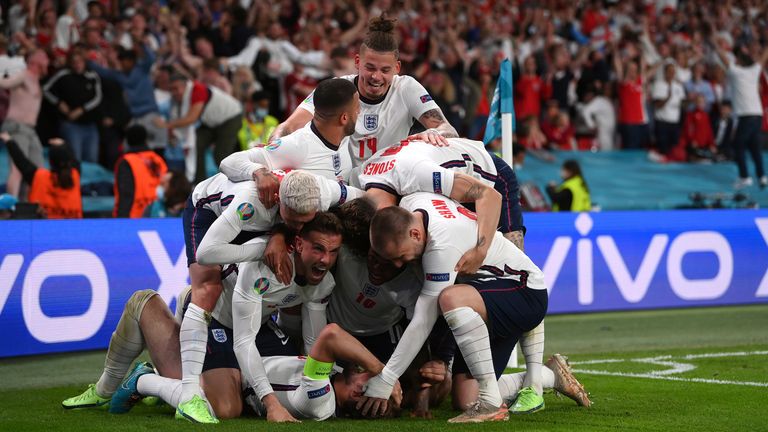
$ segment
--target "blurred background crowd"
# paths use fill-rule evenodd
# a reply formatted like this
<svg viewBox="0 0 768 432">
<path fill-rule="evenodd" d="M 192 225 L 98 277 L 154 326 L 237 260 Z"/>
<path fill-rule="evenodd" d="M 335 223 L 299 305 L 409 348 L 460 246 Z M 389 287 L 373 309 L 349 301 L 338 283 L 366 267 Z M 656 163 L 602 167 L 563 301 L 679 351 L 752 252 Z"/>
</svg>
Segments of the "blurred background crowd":
<svg viewBox="0 0 768 432">
<path fill-rule="evenodd" d="M 356 73 L 354 55 L 365 33 L 368 17 L 384 14 L 398 19 L 402 73 L 412 75 L 426 87 L 460 135 L 482 140 L 501 59 L 513 58 L 517 164 L 527 155 L 544 159 L 561 150 L 602 152 L 641 148 L 653 162 L 719 162 L 735 160 L 739 167 L 737 188 L 753 184 L 745 162 L 748 153 L 756 165 L 755 179 L 762 186 L 767 184 L 760 153 L 768 126 L 768 77 L 764 69 L 768 51 L 768 2 L 756 0 L 499 0 L 177 0 L 22 0 L 1 2 L 0 75 L 0 122 L 28 163 L 40 168 L 45 162 L 37 147 L 47 147 L 51 138 L 62 138 L 72 152 L 72 167 L 91 162 L 117 174 L 127 152 L 153 151 L 160 157 L 149 170 L 164 179 L 158 190 L 172 182 L 187 192 L 201 166 L 195 151 L 195 122 L 185 122 L 189 108 L 189 84 L 171 79 L 181 73 L 194 87 L 216 88 L 223 111 L 242 113 L 229 132 L 238 136 L 232 151 L 265 141 L 278 122 L 286 118 L 323 78 Z M 16 167 L 11 169 L 5 190 L 24 199 L 24 175 Z M 147 134 L 129 133 L 134 125 L 141 125 Z M 488 149 L 498 151 L 498 141 Z"/>
</svg>

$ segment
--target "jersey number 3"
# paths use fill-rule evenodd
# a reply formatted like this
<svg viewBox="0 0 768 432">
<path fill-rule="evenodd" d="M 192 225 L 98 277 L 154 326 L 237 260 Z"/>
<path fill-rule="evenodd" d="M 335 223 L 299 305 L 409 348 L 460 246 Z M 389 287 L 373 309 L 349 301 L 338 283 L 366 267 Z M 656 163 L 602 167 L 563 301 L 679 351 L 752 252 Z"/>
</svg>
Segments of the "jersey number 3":
<svg viewBox="0 0 768 432">
<path fill-rule="evenodd" d="M 359 147 L 359 158 L 365 158 L 365 148 L 370 149 L 371 155 L 377 152 L 377 137 L 371 137 L 370 138 L 366 138 L 358 141 Z"/>
</svg>

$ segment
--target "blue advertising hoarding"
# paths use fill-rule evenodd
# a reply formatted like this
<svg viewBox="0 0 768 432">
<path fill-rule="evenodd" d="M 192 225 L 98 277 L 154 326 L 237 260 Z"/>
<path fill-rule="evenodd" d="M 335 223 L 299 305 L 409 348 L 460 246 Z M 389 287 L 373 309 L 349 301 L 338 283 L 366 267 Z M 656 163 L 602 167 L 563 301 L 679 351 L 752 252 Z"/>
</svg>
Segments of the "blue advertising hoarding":
<svg viewBox="0 0 768 432">
<path fill-rule="evenodd" d="M 549 313 L 559 313 L 757 303 L 768 303 L 768 211 L 738 210 L 715 211 L 621 212 L 571 214 L 526 214 L 526 251 L 544 271 L 550 294 Z M 0 357 L 104 348 L 119 319 L 124 304 L 134 291 L 148 288 L 157 290 L 165 301 L 174 308 L 174 297 L 188 283 L 181 220 L 116 220 L 12 221 L 0 222 L 4 240 L 0 244 L 0 326 L 6 335 L 0 342 Z"/>
</svg>

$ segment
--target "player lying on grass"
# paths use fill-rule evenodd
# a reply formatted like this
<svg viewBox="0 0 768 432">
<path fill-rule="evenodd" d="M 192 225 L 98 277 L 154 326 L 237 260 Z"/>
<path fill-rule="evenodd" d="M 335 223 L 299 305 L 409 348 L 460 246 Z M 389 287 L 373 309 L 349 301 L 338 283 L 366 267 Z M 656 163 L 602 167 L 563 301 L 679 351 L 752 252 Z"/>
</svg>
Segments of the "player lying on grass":
<svg viewBox="0 0 768 432">
<path fill-rule="evenodd" d="M 395 381 L 404 371 L 426 339 L 441 311 L 452 331 L 462 355 L 455 357 L 454 373 L 475 377 L 478 387 L 478 400 L 452 422 L 498 421 L 508 418 L 508 413 L 501 397 L 497 380 L 503 371 L 515 345 L 522 334 L 537 327 L 546 313 L 548 299 L 542 272 L 525 254 L 498 233 L 490 240 L 490 248 L 481 268 L 483 274 L 468 278 L 456 284 L 456 265 L 463 253 L 475 246 L 478 228 L 476 215 L 459 204 L 443 196 L 431 193 L 418 193 L 403 197 L 399 207 L 390 207 L 379 210 L 372 220 L 370 231 L 372 248 L 377 254 L 399 266 L 412 262 L 421 262 L 425 282 L 415 306 L 414 315 L 393 355 L 382 372 L 370 381 L 365 395 L 367 400 L 361 403 L 364 412 L 386 410 L 387 398 Z M 516 413 L 531 412 L 543 408 L 543 399 L 532 389 L 522 389 L 511 411 Z M 471 380 L 455 380 L 453 385 L 463 389 Z M 541 374 L 540 369 L 530 373 Z"/>
<path fill-rule="evenodd" d="M 192 288 L 192 303 L 185 313 L 181 334 L 182 365 L 184 388 L 181 410 L 195 416 L 198 411 L 202 415 L 197 421 L 213 416 L 203 413 L 208 410 L 199 383 L 200 366 L 203 360 L 207 334 L 205 315 L 212 310 L 222 290 L 219 272 L 222 265 L 260 258 L 264 253 L 263 247 L 245 242 L 249 239 L 263 235 L 281 222 L 297 230 L 306 222 L 312 219 L 317 211 L 344 202 L 354 191 L 335 181 L 301 171 L 295 171 L 285 175 L 280 184 L 280 204 L 269 209 L 265 208 L 259 200 L 256 185 L 252 182 L 232 183 L 222 174 L 218 174 L 197 185 L 186 205 L 183 215 L 186 250 Z"/>
<path fill-rule="evenodd" d="M 328 310 L 329 320 L 338 324 L 353 335 L 382 361 L 388 361 L 393 352 L 408 321 L 413 314 L 413 308 L 424 281 L 424 276 L 419 265 L 409 264 L 399 267 L 379 257 L 370 247 L 369 226 L 375 211 L 371 202 L 366 197 L 346 203 L 335 210 L 342 220 L 344 240 L 335 274 L 336 286 L 331 297 Z M 574 400 L 580 405 L 589 405 L 588 395 L 572 375 L 561 358 L 556 355 L 548 363 L 552 368 L 541 368 L 541 381 L 544 388 L 552 388 Z M 452 334 L 448 333 L 449 345 L 440 340 L 439 324 L 445 325 L 445 321 L 438 317 L 438 323 L 430 335 L 427 348 L 432 362 L 449 363 L 455 351 L 455 345 Z M 507 403 L 514 401 L 520 389 L 528 386 L 525 372 L 501 376 L 500 382 Z M 465 390 L 454 395 L 454 408 L 465 409 L 466 404 L 477 399 L 476 388 L 474 392 Z M 428 415 L 426 400 L 430 398 L 428 386 L 420 394 L 418 415 Z M 407 396 L 408 380 L 400 379 Z M 408 369 L 418 369 L 418 357 Z"/>
</svg>

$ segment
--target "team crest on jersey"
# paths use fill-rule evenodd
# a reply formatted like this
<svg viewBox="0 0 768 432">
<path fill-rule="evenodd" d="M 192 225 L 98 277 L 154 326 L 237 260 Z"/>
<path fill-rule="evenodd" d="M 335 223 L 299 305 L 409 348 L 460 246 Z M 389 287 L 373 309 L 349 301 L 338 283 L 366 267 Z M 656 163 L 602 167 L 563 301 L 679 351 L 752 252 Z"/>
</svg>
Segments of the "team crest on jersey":
<svg viewBox="0 0 768 432">
<path fill-rule="evenodd" d="M 371 298 L 376 297 L 379 292 L 379 287 L 366 282 L 362 291 L 365 296 Z"/>
<path fill-rule="evenodd" d="M 332 161 L 335 173 L 336 174 L 338 174 L 341 170 L 341 162 L 340 157 L 338 154 L 334 153 L 332 156 Z"/>
<path fill-rule="evenodd" d="M 280 147 L 281 143 L 281 139 L 276 139 L 271 143 L 265 146 L 266 150 L 271 151 L 273 151 Z"/>
<path fill-rule="evenodd" d="M 236 211 L 238 216 L 240 220 L 246 221 L 250 219 L 254 216 L 255 211 L 253 205 L 250 203 L 243 203 L 238 206 Z"/>
<path fill-rule="evenodd" d="M 364 117 L 364 126 L 367 130 L 372 131 L 377 129 L 378 125 L 378 114 L 365 114 Z"/>
<path fill-rule="evenodd" d="M 254 291 L 260 295 L 262 295 L 269 289 L 270 283 L 268 279 L 266 278 L 260 278 L 255 281 L 254 286 Z"/>
<path fill-rule="evenodd" d="M 227 337 L 226 332 L 222 329 L 211 329 L 214 340 L 220 343 L 224 343 L 227 341 Z"/>
<path fill-rule="evenodd" d="M 281 304 L 286 305 L 284 304 L 288 304 L 299 298 L 300 297 L 296 294 L 288 294 L 281 300 Z"/>
<path fill-rule="evenodd" d="M 420 99 L 422 103 L 426 103 L 433 100 L 431 96 L 432 95 L 426 94 L 422 96 L 421 95 Z"/>
</svg>

